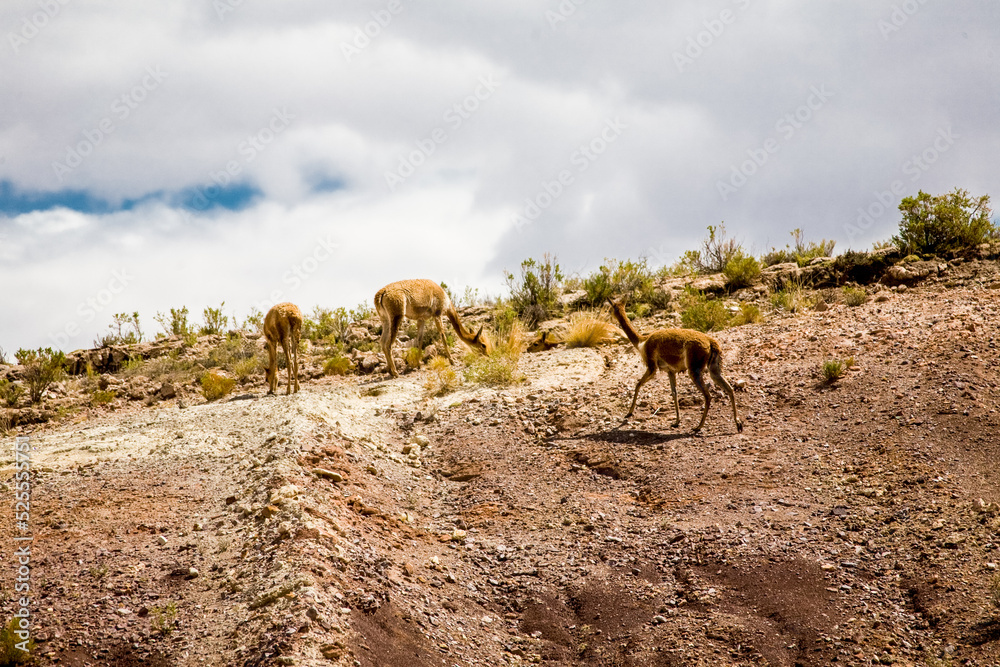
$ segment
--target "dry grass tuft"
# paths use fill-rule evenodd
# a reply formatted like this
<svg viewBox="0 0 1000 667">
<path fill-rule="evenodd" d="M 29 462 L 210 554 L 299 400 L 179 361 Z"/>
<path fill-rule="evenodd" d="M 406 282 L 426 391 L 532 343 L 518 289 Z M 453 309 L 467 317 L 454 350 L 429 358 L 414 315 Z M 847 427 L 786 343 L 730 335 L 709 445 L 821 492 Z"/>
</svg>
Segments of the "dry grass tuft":
<svg viewBox="0 0 1000 667">
<path fill-rule="evenodd" d="M 571 315 L 569 328 L 564 338 L 566 348 L 589 347 L 595 347 L 614 340 L 616 328 L 606 317 L 595 313 L 581 312 Z"/>
<path fill-rule="evenodd" d="M 416 346 L 409 347 L 405 352 L 403 356 L 408 367 L 412 369 L 419 369 L 421 365 L 424 351 L 421 347 L 414 345 Z"/>
<path fill-rule="evenodd" d="M 488 354 L 471 353 L 465 357 L 467 367 L 464 375 L 469 381 L 490 386 L 507 386 L 522 381 L 523 377 L 518 371 L 520 357 L 525 345 L 525 336 L 523 324 L 514 316 L 495 323 L 496 332 L 491 338 Z"/>
<path fill-rule="evenodd" d="M 427 365 L 428 373 L 424 386 L 430 395 L 435 396 L 441 396 L 451 392 L 458 388 L 461 382 L 452 365 L 444 358 L 440 356 L 435 356 L 429 360 Z"/>
<path fill-rule="evenodd" d="M 231 393 L 236 384 L 236 380 L 216 370 L 210 370 L 201 377 L 202 393 L 206 400 L 211 401 L 219 399 Z"/>
</svg>

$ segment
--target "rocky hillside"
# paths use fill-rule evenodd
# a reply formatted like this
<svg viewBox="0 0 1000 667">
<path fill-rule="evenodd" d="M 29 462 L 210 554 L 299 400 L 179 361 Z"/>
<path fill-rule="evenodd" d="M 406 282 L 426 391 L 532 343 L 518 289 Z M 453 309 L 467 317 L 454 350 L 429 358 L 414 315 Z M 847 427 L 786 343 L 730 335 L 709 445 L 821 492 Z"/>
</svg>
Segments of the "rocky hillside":
<svg viewBox="0 0 1000 667">
<path fill-rule="evenodd" d="M 644 386 L 634 419 L 621 421 L 642 368 L 625 341 L 594 349 L 557 349 L 521 357 L 525 382 L 499 390 L 467 383 L 440 397 L 424 388 L 432 371 L 420 369 L 391 381 L 374 366 L 364 375 L 326 376 L 314 365 L 306 369 L 300 394 L 268 396 L 258 374 L 224 399 L 208 402 L 190 385 L 145 384 L 124 373 L 105 373 L 104 386 L 125 386 L 110 403 L 69 410 L 83 396 L 67 381 L 49 399 L 55 421 L 17 426 L 7 436 L 28 435 L 32 449 L 32 618 L 40 665 L 549 665 L 992 665 L 1000 663 L 1000 435 L 997 390 L 1000 380 L 1000 278 L 994 261 L 937 265 L 909 289 L 890 288 L 856 308 L 838 302 L 717 333 L 746 428 L 737 434 L 726 399 L 718 391 L 703 434 L 692 435 L 702 401 L 688 378 L 679 378 L 682 426 L 674 428 L 668 381 L 662 376 Z M 3 619 L 13 615 L 14 567 L 9 559 L 0 562 Z M 853 362 L 838 381 L 824 382 L 820 366 L 831 359 Z M 10 511 L 0 514 L 0 536 L 22 535 Z M 3 493 L 11 493 L 13 460 L 0 458 Z M 641 332 L 671 319 L 660 316 L 635 322 Z"/>
</svg>

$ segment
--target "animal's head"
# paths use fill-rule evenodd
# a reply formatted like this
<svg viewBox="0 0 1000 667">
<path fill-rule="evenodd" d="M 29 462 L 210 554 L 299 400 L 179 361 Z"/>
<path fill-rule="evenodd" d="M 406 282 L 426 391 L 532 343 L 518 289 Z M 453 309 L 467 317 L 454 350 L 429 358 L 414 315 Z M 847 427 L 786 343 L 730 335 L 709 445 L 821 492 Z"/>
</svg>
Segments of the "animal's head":
<svg viewBox="0 0 1000 667">
<path fill-rule="evenodd" d="M 488 356 L 492 350 L 492 346 L 487 338 L 483 336 L 483 327 L 481 324 L 479 331 L 468 341 L 468 345 L 475 351 Z"/>
<path fill-rule="evenodd" d="M 548 337 L 548 332 L 542 332 L 537 338 L 528 345 L 527 352 L 531 353 L 536 352 L 546 351 L 555 347 L 561 343 Z"/>
</svg>

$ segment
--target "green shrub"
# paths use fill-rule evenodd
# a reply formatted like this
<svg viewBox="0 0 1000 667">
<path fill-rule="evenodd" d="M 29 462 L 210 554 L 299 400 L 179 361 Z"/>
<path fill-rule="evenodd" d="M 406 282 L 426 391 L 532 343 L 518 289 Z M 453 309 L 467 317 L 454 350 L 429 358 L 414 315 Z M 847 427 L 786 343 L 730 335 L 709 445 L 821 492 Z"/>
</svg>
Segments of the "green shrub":
<svg viewBox="0 0 1000 667">
<path fill-rule="evenodd" d="M 175 629 L 178 613 L 175 602 L 171 601 L 164 605 L 155 607 L 150 610 L 151 627 L 162 635 L 168 635 Z"/>
<path fill-rule="evenodd" d="M 265 316 L 263 312 L 256 307 L 251 307 L 250 313 L 245 317 L 242 327 L 245 330 L 249 332 L 260 333 L 263 331 L 263 325 Z"/>
<path fill-rule="evenodd" d="M 8 407 L 16 407 L 21 397 L 24 393 L 24 387 L 6 379 L 0 379 L 0 400 Z"/>
<path fill-rule="evenodd" d="M 97 390 L 92 393 L 90 401 L 91 405 L 96 406 L 104 405 L 113 402 L 116 397 L 116 392 L 109 390 Z"/>
<path fill-rule="evenodd" d="M 904 217 L 899 224 L 899 234 L 893 237 L 894 242 L 901 252 L 908 254 L 925 254 L 942 255 L 975 249 L 978 245 L 1000 238 L 1000 229 L 991 222 L 990 196 L 986 195 L 975 198 L 970 196 L 968 191 L 956 188 L 953 192 L 936 197 L 919 190 L 917 197 L 904 198 L 898 208 Z"/>
<path fill-rule="evenodd" d="M 137 355 L 138 356 L 130 357 L 123 362 L 120 370 L 124 373 L 133 373 L 144 367 L 145 361 L 142 357 Z"/>
<path fill-rule="evenodd" d="M 868 299 L 868 293 L 862 288 L 850 286 L 844 286 L 842 289 L 845 301 L 848 306 L 855 307 L 864 304 Z"/>
<path fill-rule="evenodd" d="M 189 312 L 186 306 L 179 309 L 171 308 L 169 315 L 158 312 L 154 318 L 162 327 L 166 336 L 178 335 L 183 336 L 193 333 L 188 321 Z"/>
<path fill-rule="evenodd" d="M 588 302 L 593 306 L 602 306 L 608 298 L 615 297 L 626 305 L 638 302 L 650 303 L 653 299 L 654 275 L 649 268 L 645 259 L 638 261 L 627 260 L 623 261 L 611 258 L 607 258 L 602 266 L 583 281 L 583 288 L 587 293 Z"/>
<path fill-rule="evenodd" d="M 415 345 L 406 349 L 406 350 L 403 356 L 405 362 L 411 369 L 418 369 L 421 365 L 424 351 L 419 345 Z"/>
<path fill-rule="evenodd" d="M 841 378 L 845 371 L 844 363 L 838 359 L 831 359 L 823 362 L 821 369 L 821 373 L 823 378 L 826 383 L 831 384 L 835 382 Z"/>
<path fill-rule="evenodd" d="M 793 246 L 786 245 L 785 249 L 780 249 L 773 248 L 761 258 L 761 263 L 766 267 L 781 263 L 795 262 L 800 266 L 804 266 L 817 257 L 831 257 L 835 246 L 835 241 L 825 239 L 819 242 L 805 242 L 801 228 L 797 228 L 790 233 L 793 238 Z"/>
<path fill-rule="evenodd" d="M 507 386 L 522 381 L 524 377 L 518 372 L 520 356 L 524 348 L 524 330 L 520 320 L 516 318 L 508 320 L 502 321 L 494 320 L 494 339 L 489 354 L 470 353 L 465 359 L 467 366 L 465 373 L 466 379 L 474 383 L 492 386 Z"/>
<path fill-rule="evenodd" d="M 18 363 L 24 367 L 24 381 L 29 389 L 29 396 L 32 403 L 38 403 L 46 388 L 51 384 L 60 380 L 64 374 L 65 356 L 61 351 L 55 351 L 50 348 L 39 348 L 35 350 L 19 349 L 15 354 Z"/>
<path fill-rule="evenodd" d="M 218 366 L 234 373 L 238 364 L 247 376 L 258 370 L 252 366 L 262 362 L 256 361 L 258 350 L 256 342 L 246 337 L 239 331 L 228 335 L 208 352 L 207 358 L 203 360 L 203 365 L 209 367 Z M 252 365 L 247 363 L 248 360 L 254 360 Z"/>
<path fill-rule="evenodd" d="M 747 324 L 762 322 L 764 318 L 760 309 L 756 304 L 750 303 L 741 303 L 739 312 L 734 315 L 730 322 L 730 326 L 741 326 Z"/>
<path fill-rule="evenodd" d="M 739 289 L 752 286 L 759 278 L 761 273 L 761 268 L 759 263 L 754 257 L 744 254 L 741 250 L 726 263 L 723 273 L 727 281 L 727 287 L 732 290 Z"/>
<path fill-rule="evenodd" d="M 337 375 L 342 376 L 354 372 L 355 366 L 349 358 L 340 354 L 337 354 L 325 362 L 323 371 L 325 375 Z"/>
<path fill-rule="evenodd" d="M 461 296 L 459 296 L 454 292 L 450 288 L 444 281 L 439 283 L 453 305 L 457 308 L 470 307 L 486 305 L 490 300 L 488 296 L 480 296 L 479 289 L 466 286 Z"/>
<path fill-rule="evenodd" d="M 842 360 L 840 359 L 831 359 L 824 361 L 821 367 L 821 374 L 825 382 L 829 384 L 833 384 L 843 376 L 855 363 L 853 357 Z"/>
<path fill-rule="evenodd" d="M 33 654 L 36 647 L 34 638 L 22 639 L 16 634 L 20 629 L 20 619 L 12 617 L 9 623 L 4 626 L 0 626 L 0 663 L 3 667 L 26 664 L 33 662 Z"/>
<path fill-rule="evenodd" d="M 776 308 L 784 310 L 790 313 L 796 313 L 813 305 L 813 299 L 808 296 L 801 282 L 797 281 L 790 281 L 784 285 L 781 289 L 771 295 L 771 303 Z"/>
<path fill-rule="evenodd" d="M 228 328 L 229 321 L 229 317 L 222 313 L 225 304 L 223 300 L 219 308 L 206 307 L 203 312 L 204 323 L 199 331 L 199 335 L 207 335 L 220 334 Z"/>
<path fill-rule="evenodd" d="M 230 364 L 229 370 L 236 376 L 237 380 L 241 382 L 257 373 L 262 372 L 266 367 L 266 362 L 261 355 L 256 355 L 251 357 L 236 360 Z"/>
<path fill-rule="evenodd" d="M 341 307 L 334 309 L 324 308 L 316 306 L 311 316 L 304 317 L 302 332 L 302 338 L 315 342 L 324 341 L 340 341 L 349 324 L 348 313 L 346 309 Z"/>
<path fill-rule="evenodd" d="M 220 373 L 211 370 L 202 375 L 200 380 L 203 396 L 209 401 L 217 400 L 231 393 L 236 384 L 236 380 Z"/>
<path fill-rule="evenodd" d="M 521 263 L 520 278 L 508 272 L 505 276 L 510 293 L 510 303 L 519 316 L 532 326 L 546 319 L 558 309 L 558 289 L 563 277 L 555 258 L 546 253 L 540 263 L 530 258 Z"/>
<path fill-rule="evenodd" d="M 681 313 L 682 327 L 705 332 L 722 330 L 729 326 L 731 317 L 730 313 L 719 300 L 708 300 L 698 292 L 690 292 L 685 298 L 685 306 Z"/>
<path fill-rule="evenodd" d="M 425 381 L 424 386 L 430 395 L 435 396 L 441 396 L 451 392 L 458 388 L 461 382 L 451 364 L 445 358 L 438 356 L 434 356 L 428 363 L 427 367 L 429 372 Z"/>
<path fill-rule="evenodd" d="M 707 226 L 709 236 L 703 241 L 699 250 L 686 250 L 679 264 L 679 268 L 689 270 L 698 273 L 706 274 L 723 272 L 729 262 L 740 255 L 744 254 L 742 244 L 727 236 L 723 221 L 717 226 Z"/>
<path fill-rule="evenodd" d="M 874 282 L 898 259 L 898 252 L 892 253 L 880 252 L 860 252 L 849 249 L 834 259 L 833 269 L 838 273 L 840 281 L 849 281 L 864 285 Z"/>
<path fill-rule="evenodd" d="M 122 313 L 112 315 L 113 320 L 109 327 L 109 332 L 95 339 L 94 344 L 95 348 L 102 348 L 114 345 L 129 345 L 141 342 L 143 337 L 138 312 L 134 312 L 130 315 Z"/>
</svg>

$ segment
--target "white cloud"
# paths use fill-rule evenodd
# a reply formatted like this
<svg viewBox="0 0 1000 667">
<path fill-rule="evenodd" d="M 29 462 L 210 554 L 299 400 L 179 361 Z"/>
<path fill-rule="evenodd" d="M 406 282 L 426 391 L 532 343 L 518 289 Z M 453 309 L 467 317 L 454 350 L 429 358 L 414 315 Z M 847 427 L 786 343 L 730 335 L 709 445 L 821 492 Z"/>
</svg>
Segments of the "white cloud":
<svg viewBox="0 0 1000 667">
<path fill-rule="evenodd" d="M 790 229 L 860 247 L 891 233 L 899 216 L 888 209 L 859 236 L 849 237 L 849 225 L 894 179 L 904 179 L 908 193 L 964 187 L 981 194 L 995 187 L 992 164 L 1000 144 L 995 115 L 997 21 L 994 10 L 980 3 L 922 4 L 889 34 L 879 22 L 893 19 L 893 1 L 854 5 L 792 4 L 775 0 L 725 0 L 652 6 L 647 3 L 506 2 L 483 7 L 452 1 L 242 3 L 220 16 L 213 3 L 191 1 L 139 6 L 90 0 L 48 0 L 52 15 L 35 21 L 42 6 L 35 0 L 12 0 L 0 6 L 0 23 L 8 30 L 0 44 L 0 186 L 7 195 L 69 189 L 112 204 L 160 192 L 169 195 L 229 178 L 258 187 L 263 196 L 250 207 L 187 219 L 156 200 L 122 213 L 91 215 L 56 209 L 0 219 L 0 274 L 18 323 L 3 322 L 0 341 L 43 341 L 85 298 L 101 291 L 119 262 L 132 261 L 138 278 L 107 307 L 151 313 L 184 303 L 197 310 L 222 300 L 242 312 L 264 292 L 289 286 L 281 279 L 321 233 L 334 232 L 345 254 L 322 264 L 293 296 L 308 304 L 350 304 L 393 279 L 416 275 L 499 290 L 501 270 L 550 250 L 574 270 L 592 270 L 604 256 L 678 255 L 721 219 L 750 246 L 783 245 Z M 720 197 L 718 185 L 771 138 L 780 145 L 731 196 Z M 913 181 L 904 165 L 948 126 L 959 138 Z M 834 95 L 789 137 L 775 124 L 807 102 L 814 86 L 827 86 Z M 511 220 L 567 169 L 573 178 L 530 224 L 518 230 Z M 627 127 L 582 171 L 573 158 L 615 118 Z M 88 153 L 61 181 L 52 168 L 75 150 Z M 421 163 L 392 190 L 385 173 L 400 170 L 401 161 Z M 691 63 L 679 68 L 675 57 L 692 44 Z M 293 117 L 278 133 L 272 124 L 276 113 Z M 483 77 L 497 84 L 483 95 Z"/>
</svg>

